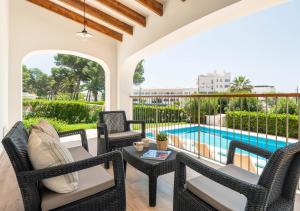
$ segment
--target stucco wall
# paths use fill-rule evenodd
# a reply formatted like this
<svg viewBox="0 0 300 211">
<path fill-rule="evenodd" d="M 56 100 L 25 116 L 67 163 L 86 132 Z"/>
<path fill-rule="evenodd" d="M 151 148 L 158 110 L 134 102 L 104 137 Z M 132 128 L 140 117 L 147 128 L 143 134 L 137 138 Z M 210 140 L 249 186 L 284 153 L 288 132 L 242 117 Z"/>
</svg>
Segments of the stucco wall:
<svg viewBox="0 0 300 211">
<path fill-rule="evenodd" d="M 22 79 L 21 66 L 23 58 L 30 53 L 40 50 L 61 50 L 81 53 L 97 59 L 104 67 L 106 73 L 106 87 L 110 97 L 105 100 L 109 103 L 108 108 L 115 109 L 117 105 L 116 88 L 117 66 L 117 42 L 110 38 L 94 31 L 90 30 L 94 37 L 86 42 L 75 36 L 75 33 L 82 30 L 82 26 L 70 20 L 25 1 L 15 0 L 10 0 L 11 4 L 10 31 L 9 73 L 8 75 L 9 83 L 8 90 L 10 94 L 8 100 L 9 107 L 8 111 L 9 127 L 16 121 L 21 119 L 21 107 Z"/>
<path fill-rule="evenodd" d="M 8 92 L 7 94 L 8 85 L 7 81 L 8 73 L 8 57 L 9 51 L 8 53 L 9 45 L 9 32 L 8 28 L 9 24 L 9 0 L 1 0 L 0 3 L 0 12 L 1 16 L 0 21 L 0 100 L 0 139 L 3 137 L 5 128 L 7 127 L 7 123 L 8 119 L 7 112 L 8 105 L 7 100 Z M 1 149 L 1 145 L 0 143 L 0 147 Z"/>
</svg>

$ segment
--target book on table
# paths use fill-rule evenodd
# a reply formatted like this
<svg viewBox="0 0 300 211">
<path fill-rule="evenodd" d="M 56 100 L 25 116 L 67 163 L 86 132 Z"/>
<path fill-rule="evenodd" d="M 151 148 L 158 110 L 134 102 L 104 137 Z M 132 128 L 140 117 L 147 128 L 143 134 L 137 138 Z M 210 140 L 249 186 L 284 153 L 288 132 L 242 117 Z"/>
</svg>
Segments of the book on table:
<svg viewBox="0 0 300 211">
<path fill-rule="evenodd" d="M 172 152 L 171 151 L 157 150 L 150 150 L 146 152 L 141 156 L 142 159 L 159 160 L 166 160 Z"/>
</svg>

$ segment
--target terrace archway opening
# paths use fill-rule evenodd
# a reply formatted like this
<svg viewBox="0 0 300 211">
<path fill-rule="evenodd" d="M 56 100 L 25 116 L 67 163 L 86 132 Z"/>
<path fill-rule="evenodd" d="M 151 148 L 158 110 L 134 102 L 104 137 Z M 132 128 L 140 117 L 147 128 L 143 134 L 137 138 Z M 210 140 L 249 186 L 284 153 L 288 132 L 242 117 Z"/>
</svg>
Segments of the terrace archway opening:
<svg viewBox="0 0 300 211">
<path fill-rule="evenodd" d="M 25 65 L 26 61 L 31 58 L 36 57 L 42 54 L 56 54 L 75 56 L 84 59 L 89 60 L 95 64 L 97 64 L 100 66 L 96 67 L 89 67 L 92 68 L 101 68 L 101 70 L 99 70 L 104 72 L 104 77 L 102 73 L 101 75 L 101 79 L 100 77 L 99 80 L 103 80 L 104 86 L 104 92 L 100 91 L 97 92 L 99 92 L 98 96 L 95 96 L 95 93 L 88 93 L 88 88 L 84 87 L 89 80 L 89 75 L 93 74 L 92 69 L 89 73 L 88 71 L 90 70 L 86 70 L 85 69 L 87 78 L 83 78 L 83 79 L 80 84 L 82 89 L 80 90 L 86 90 L 86 94 L 85 92 L 81 93 L 85 95 L 85 99 L 89 101 L 98 100 L 103 100 L 105 103 L 105 108 L 109 110 L 110 104 L 110 85 L 109 81 L 110 77 L 110 70 L 107 64 L 102 60 L 98 58 L 85 54 L 79 52 L 63 50 L 39 50 L 37 51 L 33 51 L 29 53 L 23 58 L 21 66 L 21 71 L 23 71 L 23 65 Z M 51 72 L 48 71 L 46 74 L 50 76 Z M 52 96 L 48 96 L 49 98 L 54 97 Z M 23 80 L 23 84 L 24 83 L 24 79 L 22 76 Z M 36 68 L 34 67 L 29 67 L 32 68 Z M 75 97 L 76 99 L 79 97 Z"/>
</svg>

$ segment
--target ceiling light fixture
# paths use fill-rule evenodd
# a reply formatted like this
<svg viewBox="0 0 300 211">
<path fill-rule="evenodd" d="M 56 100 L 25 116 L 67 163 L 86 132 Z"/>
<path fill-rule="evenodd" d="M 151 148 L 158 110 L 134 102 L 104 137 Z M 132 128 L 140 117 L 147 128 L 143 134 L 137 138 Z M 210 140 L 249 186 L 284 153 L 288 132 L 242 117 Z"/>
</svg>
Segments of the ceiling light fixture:
<svg viewBox="0 0 300 211">
<path fill-rule="evenodd" d="M 85 0 L 84 1 L 84 16 L 83 27 L 84 27 L 82 31 L 77 33 L 76 34 L 76 35 L 81 37 L 85 40 L 89 39 L 87 38 L 92 38 L 93 36 L 93 35 L 87 32 L 86 27 L 86 5 Z"/>
</svg>

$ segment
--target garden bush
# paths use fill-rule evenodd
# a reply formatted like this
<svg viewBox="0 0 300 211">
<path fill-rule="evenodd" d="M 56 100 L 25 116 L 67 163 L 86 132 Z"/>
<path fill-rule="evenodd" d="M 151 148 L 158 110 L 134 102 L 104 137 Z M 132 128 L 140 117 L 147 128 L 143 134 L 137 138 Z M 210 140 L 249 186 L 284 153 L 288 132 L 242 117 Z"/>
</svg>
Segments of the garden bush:
<svg viewBox="0 0 300 211">
<path fill-rule="evenodd" d="M 290 114 L 292 114 L 297 115 L 299 111 L 298 103 L 297 103 L 296 99 L 286 99 L 282 98 L 278 100 L 277 108 L 274 102 L 274 104 L 271 110 L 272 113 L 276 113 L 276 112 L 280 114 L 286 114 L 288 110 L 289 115 Z M 287 111 L 287 107 L 288 105 L 288 109 Z"/>
<path fill-rule="evenodd" d="M 156 123 L 173 122 L 181 122 L 186 121 L 187 117 L 187 116 L 183 108 L 166 106 L 161 106 L 141 105 L 134 105 L 133 110 L 133 116 L 134 120 L 144 120 L 148 123 L 155 123 L 156 121 L 156 114 L 158 118 Z"/>
<path fill-rule="evenodd" d="M 219 112 L 220 104 L 219 106 L 220 99 L 216 98 L 212 99 L 209 99 L 205 98 L 201 99 L 195 98 L 197 99 L 192 99 L 186 102 L 184 109 L 188 117 L 188 121 L 194 123 L 198 123 L 198 114 L 200 114 L 200 123 L 205 123 L 206 120 L 205 115 L 212 115 Z M 200 104 L 200 108 L 198 107 Z"/>
<path fill-rule="evenodd" d="M 245 130 L 249 130 L 255 132 L 258 130 L 259 133 L 266 133 L 266 129 L 268 134 L 272 135 L 276 135 L 276 114 L 271 113 L 267 114 L 262 112 L 256 113 L 257 112 L 235 111 L 229 111 L 226 113 L 227 123 L 227 127 L 232 128 Z M 287 134 L 286 126 L 287 124 L 287 116 L 288 118 L 288 125 L 289 129 L 288 131 L 289 137 L 298 138 L 298 116 L 294 115 L 278 114 L 277 117 L 277 135 L 285 137 Z M 266 128 L 266 123 L 267 121 L 268 128 Z M 258 124 L 256 123 L 258 118 Z M 250 125 L 249 122 L 249 117 L 250 119 Z"/>
<path fill-rule="evenodd" d="M 103 106 L 96 104 L 90 104 L 90 102 L 74 101 L 59 101 L 37 100 L 25 100 L 23 103 L 25 113 L 25 117 L 41 117 L 50 118 L 54 119 L 61 120 L 68 123 L 83 123 L 96 122 L 98 118 L 98 113 L 103 110 Z"/>
<path fill-rule="evenodd" d="M 262 101 L 256 98 L 250 98 L 245 97 L 243 98 L 236 98 L 230 99 L 228 104 L 226 108 L 224 109 L 227 111 L 245 111 L 254 112 L 259 111 L 259 112 L 263 111 L 263 106 Z"/>
</svg>

